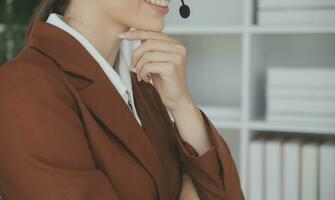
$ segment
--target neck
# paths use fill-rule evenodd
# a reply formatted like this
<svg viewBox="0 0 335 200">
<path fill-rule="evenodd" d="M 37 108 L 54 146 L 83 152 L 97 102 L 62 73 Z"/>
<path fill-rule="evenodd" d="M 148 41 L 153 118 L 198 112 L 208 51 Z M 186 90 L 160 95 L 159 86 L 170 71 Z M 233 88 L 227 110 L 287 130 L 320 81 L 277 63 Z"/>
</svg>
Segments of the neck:
<svg viewBox="0 0 335 200">
<path fill-rule="evenodd" d="M 121 33 L 129 30 L 129 28 L 116 22 L 111 19 L 104 16 L 100 13 L 96 12 L 90 7 L 89 12 L 85 12 L 85 9 L 81 10 L 72 10 L 70 5 L 63 18 L 66 23 L 86 37 L 92 44 L 97 50 L 114 69 L 118 61 L 116 61 L 120 47 L 121 39 L 117 36 Z M 77 9 L 79 6 L 73 6 Z M 83 13 L 89 13 L 87 14 L 81 14 Z"/>
</svg>

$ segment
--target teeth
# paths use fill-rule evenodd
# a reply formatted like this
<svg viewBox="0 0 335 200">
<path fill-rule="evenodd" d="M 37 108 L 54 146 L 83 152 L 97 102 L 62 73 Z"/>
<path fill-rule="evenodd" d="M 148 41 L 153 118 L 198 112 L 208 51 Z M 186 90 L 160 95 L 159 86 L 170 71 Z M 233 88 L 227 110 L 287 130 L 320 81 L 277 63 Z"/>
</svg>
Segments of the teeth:
<svg viewBox="0 0 335 200">
<path fill-rule="evenodd" d="M 164 6 L 162 7 L 168 6 L 170 0 L 143 0 L 149 3 L 156 4 L 154 5 Z"/>
</svg>

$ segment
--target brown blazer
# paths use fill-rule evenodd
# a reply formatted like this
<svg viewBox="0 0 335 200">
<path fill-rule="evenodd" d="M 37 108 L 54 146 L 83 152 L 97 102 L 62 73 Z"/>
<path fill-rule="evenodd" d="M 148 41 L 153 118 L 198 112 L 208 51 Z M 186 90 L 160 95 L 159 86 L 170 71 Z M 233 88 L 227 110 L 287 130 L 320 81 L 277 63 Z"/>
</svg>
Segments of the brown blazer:
<svg viewBox="0 0 335 200">
<path fill-rule="evenodd" d="M 0 196 L 7 200 L 144 200 L 177 200 L 181 190 L 183 165 L 192 179 L 199 195 L 202 200 L 244 200 L 237 171 L 227 145 L 213 124 L 201 110 L 213 146 L 200 157 L 190 144 L 182 139 L 173 121 L 171 121 L 158 93 L 150 83 L 138 82 L 135 73 L 131 73 L 135 103 L 143 124 L 143 129 L 138 123 L 124 101 L 98 64 L 80 44 L 77 40 L 61 29 L 45 22 L 39 21 L 34 23 L 27 45 L 22 50 L 14 59 L 9 61 L 0 68 Z"/>
</svg>

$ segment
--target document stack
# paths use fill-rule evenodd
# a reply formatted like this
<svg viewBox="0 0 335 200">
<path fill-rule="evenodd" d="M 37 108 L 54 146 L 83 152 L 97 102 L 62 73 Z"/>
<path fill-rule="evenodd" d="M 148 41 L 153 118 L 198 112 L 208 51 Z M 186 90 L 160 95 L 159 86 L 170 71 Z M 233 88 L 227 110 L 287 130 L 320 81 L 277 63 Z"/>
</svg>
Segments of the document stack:
<svg viewBox="0 0 335 200">
<path fill-rule="evenodd" d="M 335 25 L 335 0 L 279 0 L 259 0 L 258 7 L 258 24 L 261 25 L 321 25 L 319 24 L 328 25 Z"/>
<path fill-rule="evenodd" d="M 334 127 L 335 121 L 335 67 L 274 67 L 270 66 L 267 70 L 266 87 L 266 122 L 272 123 L 319 126 L 324 127 Z"/>
<path fill-rule="evenodd" d="M 335 142 L 330 142 L 306 141 L 292 138 L 288 139 L 281 139 L 265 138 L 261 139 L 252 140 L 248 148 L 249 155 L 248 172 L 248 188 L 247 192 L 249 200 L 295 200 L 299 199 L 308 200 L 331 200 L 335 199 Z"/>
</svg>

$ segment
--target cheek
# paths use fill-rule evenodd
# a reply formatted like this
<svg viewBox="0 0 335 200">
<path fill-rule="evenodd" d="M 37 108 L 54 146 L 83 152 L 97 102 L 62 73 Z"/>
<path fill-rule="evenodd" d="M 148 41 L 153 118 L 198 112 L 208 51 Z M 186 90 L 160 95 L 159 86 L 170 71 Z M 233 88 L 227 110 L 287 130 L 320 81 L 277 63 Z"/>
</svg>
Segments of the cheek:
<svg viewBox="0 0 335 200">
<path fill-rule="evenodd" d="M 101 9 L 104 10 L 107 15 L 111 16 L 116 19 L 120 21 L 126 21 L 124 20 L 133 16 L 139 15 L 140 10 L 142 5 L 141 5 L 143 0 L 99 0 Z"/>
<path fill-rule="evenodd" d="M 109 5 L 104 8 L 109 10 L 107 11 L 111 16 L 127 26 L 132 27 L 139 29 L 157 31 L 161 31 L 164 26 L 165 22 L 165 17 L 159 14 L 154 10 L 143 0 L 102 0 L 108 2 Z"/>
<path fill-rule="evenodd" d="M 131 22 L 143 20 L 146 14 L 144 7 L 147 5 L 144 5 L 144 0 L 116 0 L 111 7 L 113 7 L 111 13 L 114 17 L 118 18 L 118 19 L 126 24 Z"/>
</svg>

